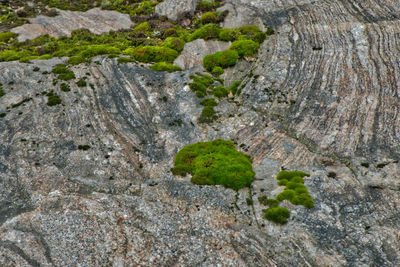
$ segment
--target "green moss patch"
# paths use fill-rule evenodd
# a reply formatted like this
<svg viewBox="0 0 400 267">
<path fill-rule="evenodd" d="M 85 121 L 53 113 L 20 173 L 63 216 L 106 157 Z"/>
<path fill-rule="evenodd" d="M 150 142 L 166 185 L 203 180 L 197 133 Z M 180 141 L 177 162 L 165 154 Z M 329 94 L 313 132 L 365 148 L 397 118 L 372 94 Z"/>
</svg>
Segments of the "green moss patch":
<svg viewBox="0 0 400 267">
<path fill-rule="evenodd" d="M 151 70 L 158 71 L 164 71 L 168 72 L 181 71 L 182 69 L 178 66 L 173 65 L 169 63 L 163 62 L 159 62 L 154 64 L 150 67 Z"/>
<path fill-rule="evenodd" d="M 210 72 L 216 67 L 226 68 L 235 65 L 239 57 L 238 53 L 234 50 L 224 50 L 226 51 L 219 52 L 209 55 L 205 56 L 203 60 L 203 64 L 206 70 Z"/>
<path fill-rule="evenodd" d="M 218 25 L 210 23 L 211 24 L 207 24 L 200 28 L 196 30 L 188 37 L 188 41 L 190 42 L 195 40 L 198 39 L 205 39 L 205 40 L 209 39 L 218 38 L 221 29 Z"/>
<path fill-rule="evenodd" d="M 175 50 L 171 49 L 167 47 L 145 46 L 143 47 L 137 47 L 133 52 L 133 57 L 137 60 L 143 62 L 171 62 L 178 56 L 178 52 Z"/>
<path fill-rule="evenodd" d="M 52 73 L 57 74 L 58 79 L 64 80 L 67 81 L 76 78 L 74 72 L 70 70 L 65 66 L 67 65 L 60 64 L 58 65 L 57 65 L 53 68 Z"/>
<path fill-rule="evenodd" d="M 264 215 L 267 220 L 272 221 L 279 224 L 285 224 L 290 216 L 290 211 L 283 207 L 271 207 L 267 209 Z"/>
<path fill-rule="evenodd" d="M 252 169 L 251 161 L 246 155 L 236 150 L 234 144 L 230 141 L 219 139 L 208 142 L 201 142 L 186 146 L 179 151 L 175 157 L 174 166 L 171 170 L 174 175 L 182 175 L 191 174 L 192 176 L 191 181 L 196 184 L 203 185 L 220 185 L 237 190 L 250 186 L 254 178 L 255 173 Z"/>
<path fill-rule="evenodd" d="M 236 50 L 240 58 L 241 57 L 253 57 L 257 52 L 259 48 L 259 44 L 258 43 L 251 40 L 239 40 L 233 42 L 229 49 Z"/>
<path fill-rule="evenodd" d="M 51 91 L 45 95 L 49 96 L 48 97 L 48 100 L 47 105 L 50 106 L 54 106 L 62 103 L 62 101 L 60 97 L 55 93 L 52 91 Z"/>
</svg>

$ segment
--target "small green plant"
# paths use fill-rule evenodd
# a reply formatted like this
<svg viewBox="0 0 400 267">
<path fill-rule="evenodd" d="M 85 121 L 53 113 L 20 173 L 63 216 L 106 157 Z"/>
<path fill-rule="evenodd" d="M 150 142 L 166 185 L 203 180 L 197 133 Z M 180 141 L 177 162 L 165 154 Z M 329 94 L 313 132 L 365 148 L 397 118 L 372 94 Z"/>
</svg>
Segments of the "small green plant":
<svg viewBox="0 0 400 267">
<path fill-rule="evenodd" d="M 52 91 L 51 91 L 45 95 L 49 96 L 48 97 L 48 100 L 47 105 L 50 106 L 54 106 L 62 103 L 62 101 L 60 97 Z"/>
<path fill-rule="evenodd" d="M 290 211 L 283 207 L 271 207 L 266 210 L 265 215 L 264 215 L 267 220 L 275 222 L 275 223 L 284 224 L 288 221 L 287 220 L 290 216 Z"/>
<path fill-rule="evenodd" d="M 196 93 L 196 96 L 200 98 L 206 96 L 208 92 L 209 89 L 210 91 L 212 86 L 214 82 L 214 78 L 208 75 L 193 75 L 189 77 L 194 80 L 193 81 L 193 82 L 189 84 L 190 89 Z"/>
<path fill-rule="evenodd" d="M 237 40 L 240 34 L 240 31 L 236 29 L 228 28 L 224 28 L 223 30 L 222 28 L 219 34 L 218 38 L 223 41 L 233 41 Z"/>
<path fill-rule="evenodd" d="M 211 90 L 211 94 L 218 98 L 222 98 L 228 96 L 229 92 L 225 87 L 221 86 L 218 86 L 216 87 Z"/>
<path fill-rule="evenodd" d="M 213 107 L 218 106 L 218 104 L 215 100 L 214 98 L 205 98 L 207 99 L 203 99 L 200 103 L 200 105 L 205 106 L 209 106 Z"/>
<path fill-rule="evenodd" d="M 64 92 L 69 92 L 70 90 L 70 86 L 69 85 L 65 83 L 61 83 L 60 86 L 60 90 Z"/>
<path fill-rule="evenodd" d="M 205 25 L 201 28 L 196 30 L 188 37 L 188 41 L 190 42 L 195 40 L 198 39 L 202 39 L 206 40 L 214 38 L 218 38 L 221 29 L 218 25 L 210 23 Z"/>
<path fill-rule="evenodd" d="M 226 68 L 235 65 L 239 57 L 238 53 L 234 50 L 224 50 L 226 51 L 219 52 L 209 55 L 205 56 L 203 60 L 203 64 L 206 70 L 210 72 L 216 67 Z"/>
<path fill-rule="evenodd" d="M 142 62 L 171 62 L 178 56 L 178 52 L 175 50 L 171 49 L 167 47 L 145 46 L 141 47 L 137 47 L 133 52 L 133 55 L 136 60 Z"/>
<path fill-rule="evenodd" d="M 231 91 L 233 95 L 237 95 L 241 92 L 238 89 L 238 88 L 242 82 L 242 80 L 237 80 L 239 81 L 235 81 L 229 88 L 229 91 Z"/>
<path fill-rule="evenodd" d="M 213 68 L 211 73 L 215 76 L 217 77 L 223 74 L 224 73 L 224 69 L 222 69 L 222 68 L 218 66 Z"/>
<path fill-rule="evenodd" d="M 0 97 L 4 96 L 6 94 L 4 89 L 0 86 Z"/>
<path fill-rule="evenodd" d="M 82 78 L 76 83 L 78 87 L 83 87 L 87 86 L 87 82 Z"/>
<path fill-rule="evenodd" d="M 248 25 L 239 28 L 240 33 L 247 39 L 252 40 L 258 43 L 262 43 L 265 39 L 266 38 L 266 34 L 261 31 L 257 26 L 253 25 Z"/>
<path fill-rule="evenodd" d="M 201 16 L 200 21 L 204 24 L 212 23 L 216 23 L 217 21 L 218 16 L 217 12 L 209 11 L 210 12 L 206 12 Z"/>
<path fill-rule="evenodd" d="M 192 174 L 191 181 L 196 184 L 203 185 L 214 185 L 218 184 L 236 190 L 249 186 L 254 179 L 254 172 L 252 169 L 251 160 L 244 154 L 236 150 L 234 144 L 230 141 L 219 139 L 208 142 L 201 142 L 186 146 L 179 151 L 175 157 L 174 166 L 171 170 L 173 174 L 178 175 Z"/>
<path fill-rule="evenodd" d="M 259 44 L 258 43 L 251 40 L 239 40 L 233 42 L 229 49 L 230 49 L 234 50 L 238 52 L 239 57 L 253 57 L 257 52 L 259 48 Z"/>
<path fill-rule="evenodd" d="M 6 43 L 10 41 L 12 39 L 16 38 L 17 36 L 18 35 L 12 32 L 0 32 L 0 43 Z"/>
<path fill-rule="evenodd" d="M 58 65 L 57 65 L 53 68 L 52 73 L 57 74 L 59 79 L 67 81 L 76 78 L 74 72 L 68 69 L 65 65 L 60 64 Z"/>
<path fill-rule="evenodd" d="M 167 37 L 163 43 L 162 44 L 163 47 L 165 47 L 176 50 L 176 51 L 180 52 L 183 50 L 185 43 L 186 42 L 182 39 L 178 37 Z"/>
<path fill-rule="evenodd" d="M 203 109 L 199 118 L 199 123 L 210 123 L 214 121 L 217 117 L 216 113 L 213 106 L 205 106 Z"/>
<path fill-rule="evenodd" d="M 251 198 L 246 198 L 246 201 L 247 205 L 251 206 L 252 204 L 253 206 L 253 199 Z"/>
<path fill-rule="evenodd" d="M 154 64 L 150 67 L 151 70 L 158 71 L 164 71 L 168 72 L 181 71 L 182 69 L 178 66 L 173 65 L 169 63 L 163 62 L 159 62 Z"/>
</svg>

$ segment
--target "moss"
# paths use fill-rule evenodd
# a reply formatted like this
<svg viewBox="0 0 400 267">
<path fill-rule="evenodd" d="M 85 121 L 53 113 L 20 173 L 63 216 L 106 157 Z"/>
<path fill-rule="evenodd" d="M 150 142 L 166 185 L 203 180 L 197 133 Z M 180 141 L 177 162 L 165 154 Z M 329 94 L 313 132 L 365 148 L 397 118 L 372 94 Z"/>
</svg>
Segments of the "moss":
<svg viewBox="0 0 400 267">
<path fill-rule="evenodd" d="M 137 34 L 141 34 L 139 33 L 143 34 L 148 35 L 151 28 L 150 27 L 149 23 L 147 21 L 142 23 L 141 23 L 137 25 L 134 29 L 134 33 Z"/>
<path fill-rule="evenodd" d="M 237 52 L 234 50 L 226 50 L 224 51 L 209 55 L 205 56 L 203 60 L 203 64 L 206 70 L 211 72 L 212 71 L 214 67 L 218 67 L 225 68 L 235 65 L 237 61 L 239 56 Z"/>
<path fill-rule="evenodd" d="M 53 68 L 52 73 L 57 74 L 59 79 L 67 81 L 76 78 L 74 72 L 68 69 L 65 65 L 61 64 L 57 65 Z"/>
<path fill-rule="evenodd" d="M 0 88 L 0 97 L 4 96 L 6 94 L 4 89 L 1 87 Z"/>
<path fill-rule="evenodd" d="M 205 106 L 209 106 L 214 107 L 218 105 L 218 103 L 214 100 L 216 99 L 210 98 L 205 98 L 207 99 L 203 99 L 200 103 L 200 105 Z"/>
<path fill-rule="evenodd" d="M 286 186 L 286 185 L 288 182 L 288 180 L 286 179 L 282 179 L 278 181 L 278 185 L 281 186 Z"/>
<path fill-rule="evenodd" d="M 217 21 L 218 16 L 217 12 L 210 11 L 208 12 L 203 13 L 203 14 L 200 19 L 201 23 L 205 24 L 212 23 L 218 22 Z"/>
<path fill-rule="evenodd" d="M 214 38 L 218 38 L 221 29 L 218 25 L 210 23 L 205 25 L 199 29 L 195 30 L 188 38 L 189 43 L 190 42 L 193 41 L 197 39 L 204 39 L 206 40 Z"/>
<path fill-rule="evenodd" d="M 47 105 L 50 106 L 54 106 L 62 103 L 62 101 L 60 97 L 52 91 L 51 91 L 45 95 L 49 96 L 48 97 L 48 100 Z"/>
<path fill-rule="evenodd" d="M 135 62 L 135 60 L 131 58 L 127 57 L 118 57 L 117 59 L 118 63 L 123 64 L 121 63 L 126 63 Z"/>
<path fill-rule="evenodd" d="M 205 12 L 210 11 L 214 9 L 215 9 L 215 7 L 213 1 L 201 1 L 197 3 L 196 8 L 197 11 L 201 11 Z"/>
<path fill-rule="evenodd" d="M 252 170 L 251 161 L 243 153 L 236 151 L 234 144 L 230 141 L 219 139 L 208 142 L 201 142 L 186 146 L 178 152 L 175 158 L 173 172 L 177 172 L 177 170 L 182 173 L 186 172 L 192 175 L 191 181 L 196 184 L 209 185 L 214 185 L 219 184 L 231 189 L 238 190 L 241 188 L 248 187 L 254 179 L 254 171 Z"/>
<path fill-rule="evenodd" d="M 314 206 L 314 201 L 312 197 L 307 193 L 302 193 L 300 194 L 296 194 L 291 201 L 293 205 L 302 205 L 307 208 L 313 208 Z"/>
<path fill-rule="evenodd" d="M 266 34 L 261 31 L 257 26 L 253 25 L 248 25 L 239 28 L 240 33 L 247 39 L 252 40 L 258 43 L 262 43 L 265 39 L 266 38 Z"/>
<path fill-rule="evenodd" d="M 216 87 L 211 90 L 211 95 L 212 93 L 215 97 L 220 98 L 228 96 L 229 92 L 224 86 L 218 86 Z"/>
<path fill-rule="evenodd" d="M 214 106 L 205 106 L 203 109 L 201 114 L 199 118 L 199 123 L 210 123 L 214 121 L 217 118 L 216 113 L 213 107 Z"/>
<path fill-rule="evenodd" d="M 247 205 L 251 206 L 252 204 L 253 206 L 253 199 L 251 198 L 246 198 L 246 201 Z"/>
<path fill-rule="evenodd" d="M 60 86 L 60 90 L 64 92 L 69 92 L 70 90 L 70 86 L 69 85 L 65 83 L 61 83 Z"/>
<path fill-rule="evenodd" d="M 223 74 L 224 73 L 224 69 L 222 69 L 222 68 L 218 66 L 213 68 L 211 73 L 215 76 L 217 77 Z"/>
<path fill-rule="evenodd" d="M 0 113 L 0 118 L 4 118 L 6 115 L 6 113 Z"/>
<path fill-rule="evenodd" d="M 207 91 L 210 89 L 214 82 L 214 80 L 211 76 L 207 75 L 194 75 L 190 77 L 193 79 L 193 82 L 189 84 L 190 89 L 196 93 L 196 96 L 200 98 L 205 96 L 207 95 Z"/>
<path fill-rule="evenodd" d="M 277 195 L 276 199 L 280 202 L 284 200 L 288 200 L 290 201 L 296 196 L 296 192 L 293 190 L 287 189 L 285 190 L 279 194 Z"/>
<path fill-rule="evenodd" d="M 290 216 L 290 211 L 283 207 L 271 207 L 266 210 L 265 215 L 264 215 L 267 220 L 275 222 L 275 223 L 284 224 L 288 221 L 287 220 Z"/>
<path fill-rule="evenodd" d="M 369 163 L 367 162 L 363 162 L 360 164 L 362 167 L 369 168 Z"/>
<path fill-rule="evenodd" d="M 92 147 L 88 145 L 78 145 L 78 149 L 81 150 L 85 151 L 90 149 Z"/>
<path fill-rule="evenodd" d="M 178 56 L 178 52 L 175 50 L 165 47 L 147 46 L 143 46 L 145 47 L 138 47 L 133 51 L 133 55 L 135 59 L 141 62 L 171 62 Z"/>
<path fill-rule="evenodd" d="M 168 72 L 181 71 L 182 69 L 178 66 L 173 65 L 169 63 L 163 62 L 159 62 L 154 64 L 150 67 L 151 70 L 158 71 L 164 71 Z"/>
<path fill-rule="evenodd" d="M 338 175 L 334 172 L 330 171 L 331 172 L 328 172 L 327 176 L 330 178 L 336 178 L 337 176 Z"/>
<path fill-rule="evenodd" d="M 268 199 L 265 201 L 265 204 L 269 206 L 270 207 L 278 207 L 279 205 L 279 201 L 275 199 L 270 199 L 272 198 Z"/>
<path fill-rule="evenodd" d="M 259 46 L 259 44 L 251 40 L 239 40 L 233 42 L 229 49 L 230 49 L 234 50 L 238 52 L 239 57 L 252 57 L 257 53 Z"/>
<path fill-rule="evenodd" d="M 163 47 L 167 47 L 171 49 L 173 49 L 179 52 L 180 52 L 183 50 L 185 43 L 186 42 L 182 39 L 178 37 L 167 37 L 164 42 L 163 42 L 161 46 Z"/>
<path fill-rule="evenodd" d="M 237 80 L 239 81 L 235 81 L 229 88 L 229 91 L 231 91 L 233 95 L 238 95 L 239 91 L 238 92 L 238 87 L 239 87 L 242 81 L 243 80 Z"/>
<path fill-rule="evenodd" d="M 220 40 L 225 41 L 232 41 L 237 40 L 240 34 L 240 31 L 236 29 L 228 28 L 223 28 L 225 29 L 221 29 L 219 34 L 218 37 Z"/>
<path fill-rule="evenodd" d="M 87 82 L 83 79 L 82 78 L 77 82 L 76 83 L 78 87 L 83 87 L 87 86 Z"/>
<path fill-rule="evenodd" d="M 280 171 L 276 178 L 278 180 L 280 180 L 285 179 L 289 181 L 294 177 L 301 177 L 310 176 L 310 175 L 304 172 L 298 171 L 290 171 L 282 170 L 284 171 Z"/>
<path fill-rule="evenodd" d="M 9 42 L 11 39 L 15 39 L 18 35 L 12 32 L 0 32 L 0 42 L 5 43 Z"/>
</svg>

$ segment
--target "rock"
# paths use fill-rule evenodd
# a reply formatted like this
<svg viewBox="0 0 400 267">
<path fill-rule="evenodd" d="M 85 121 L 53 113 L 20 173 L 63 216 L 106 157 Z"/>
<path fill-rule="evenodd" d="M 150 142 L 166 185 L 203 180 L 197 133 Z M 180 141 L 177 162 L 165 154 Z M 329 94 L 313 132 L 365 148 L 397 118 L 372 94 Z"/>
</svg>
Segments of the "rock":
<svg viewBox="0 0 400 267">
<path fill-rule="evenodd" d="M 129 28 L 132 24 L 129 15 L 118 13 L 120 12 L 102 10 L 99 8 L 95 8 L 85 12 L 71 11 L 58 10 L 59 15 L 54 17 L 40 16 L 29 19 L 30 24 L 26 24 L 12 29 L 12 32 L 19 34 L 18 39 L 19 41 L 23 41 L 36 38 L 39 36 L 47 34 L 54 37 L 66 36 L 70 36 L 71 32 L 81 28 L 85 28 L 96 34 L 100 34 L 112 30 L 116 31 L 117 30 Z"/>
<path fill-rule="evenodd" d="M 214 40 L 210 41 L 205 41 L 202 39 L 198 39 L 196 40 L 185 44 L 184 48 L 180 55 L 175 59 L 174 64 L 186 70 L 195 67 L 202 67 L 203 61 L 204 56 L 211 54 L 228 49 L 231 43 L 227 42 L 218 41 Z"/>
<path fill-rule="evenodd" d="M 177 20 L 182 15 L 186 13 L 190 13 L 193 14 L 196 8 L 196 3 L 197 5 L 198 0 L 165 0 L 156 6 L 155 10 L 157 14 L 164 16 L 166 16 L 170 19 L 173 20 Z"/>
</svg>

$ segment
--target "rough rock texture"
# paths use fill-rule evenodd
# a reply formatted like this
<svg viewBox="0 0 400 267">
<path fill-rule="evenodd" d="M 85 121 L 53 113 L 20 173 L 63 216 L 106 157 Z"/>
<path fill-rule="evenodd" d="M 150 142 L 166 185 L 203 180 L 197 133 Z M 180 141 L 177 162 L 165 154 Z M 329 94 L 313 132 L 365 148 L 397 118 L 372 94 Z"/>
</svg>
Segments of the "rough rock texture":
<svg viewBox="0 0 400 267">
<path fill-rule="evenodd" d="M 193 13 L 195 11 L 198 0 L 164 0 L 164 1 L 157 5 L 155 9 L 156 13 L 160 15 L 167 16 L 169 19 L 176 20 L 183 14 L 186 13 Z"/>
<path fill-rule="evenodd" d="M 242 61 L 234 68 L 226 71 L 227 82 L 244 77 L 242 94 L 233 101 L 222 101 L 216 109 L 220 115 L 218 121 L 210 125 L 197 124 L 201 110 L 199 101 L 186 85 L 190 71 L 167 74 L 155 72 L 133 64 L 117 64 L 114 59 L 97 58 L 98 63 L 73 67 L 78 79 L 87 75 L 88 86 L 80 89 L 71 81 L 71 92 L 62 92 L 52 85 L 54 75 L 41 75 L 60 60 L 39 61 L 29 64 L 12 62 L 0 64 L 0 80 L 7 94 L 0 99 L 0 113 L 7 113 L 0 121 L 0 266 L 94 266 L 99 265 L 132 266 L 400 266 L 400 185 L 399 60 L 399 4 L 395 1 L 243 1 L 228 1 L 240 15 L 248 9 L 254 10 L 254 16 L 277 32 L 265 41 L 255 62 Z M 250 190 L 242 189 L 238 193 L 222 187 L 198 186 L 191 184 L 188 177 L 182 178 L 171 176 L 170 170 L 175 153 L 186 144 L 221 138 L 234 140 L 238 149 L 251 155 L 257 179 Z M 281 192 L 274 177 L 282 167 L 306 171 L 312 175 L 304 181 L 315 201 L 315 207 L 311 209 L 284 203 L 291 211 L 291 218 L 286 225 L 280 226 L 262 219 L 262 206 L 257 199 L 261 195 L 272 197 Z M 63 105 L 51 107 L 46 105 L 47 97 L 41 92 L 53 89 L 62 97 Z M 246 205 L 246 197 L 253 197 L 254 206 Z M 79 145 L 91 145 L 88 150 L 79 149 Z M 32 71 L 35 66 L 40 67 L 40 72 Z"/>
<path fill-rule="evenodd" d="M 37 38 L 39 36 L 47 34 L 54 37 L 66 36 L 70 36 L 71 32 L 76 29 L 85 28 L 96 34 L 100 34 L 104 32 L 108 32 L 111 30 L 116 30 L 129 28 L 132 24 L 129 15 L 120 13 L 115 11 L 110 11 L 102 10 L 99 8 L 95 8 L 84 12 L 58 10 L 59 15 L 54 17 L 42 16 L 43 15 L 29 19 L 30 24 L 26 24 L 15 28 L 10 31 L 19 34 L 18 39 L 20 41 Z"/>
<path fill-rule="evenodd" d="M 174 64 L 182 68 L 183 69 L 187 70 L 194 67 L 202 67 L 203 62 L 203 58 L 207 55 L 211 54 L 228 49 L 230 45 L 230 42 L 224 42 L 215 40 L 209 41 L 205 41 L 202 39 L 198 39 L 194 41 L 185 44 L 184 48 L 180 55 L 175 59 Z"/>
</svg>

